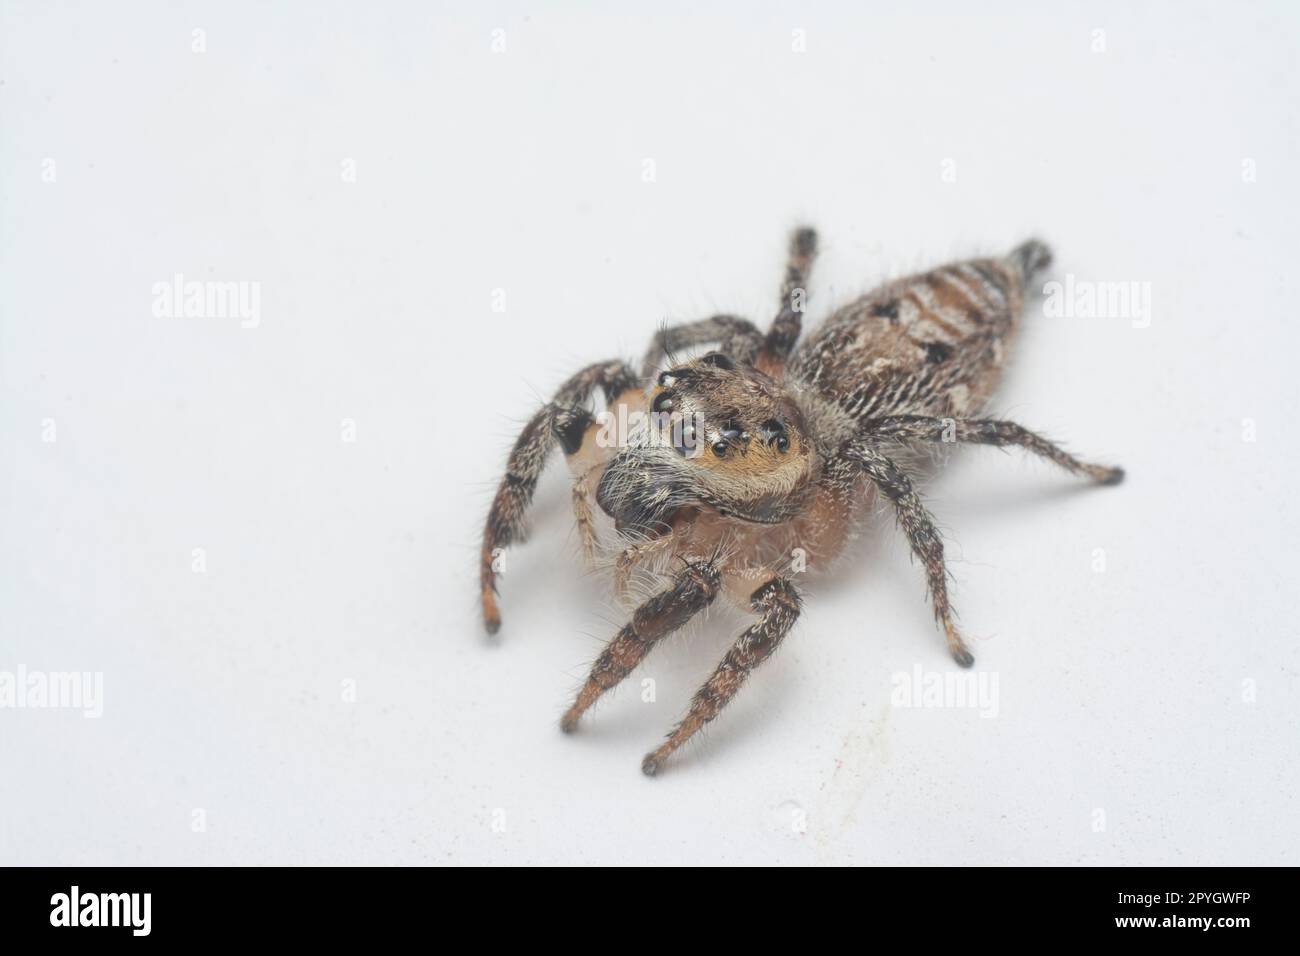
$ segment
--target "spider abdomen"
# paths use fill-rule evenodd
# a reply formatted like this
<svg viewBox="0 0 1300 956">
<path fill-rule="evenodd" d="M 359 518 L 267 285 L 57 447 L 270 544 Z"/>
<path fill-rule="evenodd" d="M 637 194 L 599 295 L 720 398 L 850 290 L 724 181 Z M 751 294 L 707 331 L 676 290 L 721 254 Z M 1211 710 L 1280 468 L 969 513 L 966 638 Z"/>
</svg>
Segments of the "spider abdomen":
<svg viewBox="0 0 1300 956">
<path fill-rule="evenodd" d="M 1046 246 L 1030 241 L 1003 259 L 984 259 L 955 263 L 889 283 L 836 311 L 793 355 L 787 376 L 856 421 L 896 414 L 965 415 L 977 412 L 997 382 L 1022 306 L 1027 282 L 1033 271 L 1051 261 Z"/>
</svg>

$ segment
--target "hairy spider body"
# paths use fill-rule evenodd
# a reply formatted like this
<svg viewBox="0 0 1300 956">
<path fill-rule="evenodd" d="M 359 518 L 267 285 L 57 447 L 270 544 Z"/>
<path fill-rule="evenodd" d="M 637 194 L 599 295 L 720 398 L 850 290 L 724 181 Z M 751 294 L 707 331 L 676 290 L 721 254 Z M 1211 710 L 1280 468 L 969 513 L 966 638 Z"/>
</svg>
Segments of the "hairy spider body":
<svg viewBox="0 0 1300 956">
<path fill-rule="evenodd" d="M 807 278 L 816 250 L 815 232 L 801 228 L 792 235 L 778 313 L 766 335 L 742 318 L 719 316 L 659 330 L 638 371 L 618 360 L 592 365 L 573 376 L 526 426 L 514 448 L 484 529 L 480 576 L 484 622 L 490 633 L 501 625 L 495 597 L 499 554 L 522 536 L 523 518 L 550 449 L 560 443 L 572 471 L 574 517 L 589 560 L 610 554 L 621 595 L 638 574 L 656 589 L 602 652 L 560 725 L 567 733 L 598 698 L 628 675 L 658 642 L 725 594 L 758 620 L 739 637 L 664 744 L 643 759 L 643 771 L 653 775 L 671 753 L 720 712 L 754 668 L 772 654 L 798 618 L 801 602 L 791 575 L 806 568 L 824 568 L 842 553 L 877 491 L 890 502 L 925 575 L 936 620 L 958 665 L 974 662 L 952 619 L 941 539 L 908 474 L 909 450 L 937 441 L 1019 446 L 1099 483 L 1118 483 L 1123 471 L 1082 462 L 1014 422 L 975 418 L 998 381 L 1031 277 L 1051 262 L 1048 247 L 1031 239 L 1003 257 L 957 263 L 891 282 L 838 310 L 797 349 Z M 667 355 L 707 343 L 718 350 L 659 369 Z M 604 393 L 606 410 L 598 419 L 587 405 L 597 388 Z"/>
</svg>

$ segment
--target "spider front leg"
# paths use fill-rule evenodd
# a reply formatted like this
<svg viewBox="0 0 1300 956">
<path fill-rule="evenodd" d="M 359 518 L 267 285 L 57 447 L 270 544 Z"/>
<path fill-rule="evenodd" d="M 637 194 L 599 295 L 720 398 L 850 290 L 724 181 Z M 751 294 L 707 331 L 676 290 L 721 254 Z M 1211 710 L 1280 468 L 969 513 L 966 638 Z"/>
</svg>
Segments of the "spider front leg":
<svg viewBox="0 0 1300 956">
<path fill-rule="evenodd" d="M 873 483 L 894 505 L 899 523 L 908 539 L 914 554 L 921 560 L 926 572 L 928 587 L 937 622 L 943 627 L 948 648 L 955 661 L 962 667 L 972 667 L 974 658 L 954 625 L 946 588 L 947 574 L 945 565 L 943 544 L 932 517 L 915 491 L 909 478 L 893 461 L 862 439 L 849 443 L 844 452 L 845 456 L 856 463 Z"/>
<path fill-rule="evenodd" d="M 937 418 L 920 416 L 896 416 L 867 421 L 862 430 L 874 437 L 947 443 L 958 442 L 1003 446 L 1015 445 L 1049 460 L 1071 473 L 1084 475 L 1098 483 L 1108 485 L 1120 483 L 1124 477 L 1123 468 L 1102 466 L 1081 461 L 1046 439 L 1013 422 L 989 419 L 970 420 Z"/>
<path fill-rule="evenodd" d="M 537 412 L 521 433 L 509 457 L 505 476 L 494 498 L 484 527 L 480 559 L 481 604 L 485 627 L 489 634 L 495 634 L 501 625 L 495 597 L 498 561 L 505 547 L 522 539 L 525 514 L 551 450 L 558 440 L 567 455 L 578 453 L 594 422 L 592 412 L 584 406 L 596 388 L 602 388 L 607 404 L 612 404 L 623 393 L 638 386 L 639 380 L 631 368 L 620 360 L 590 365 L 566 381 L 557 392 L 554 399 Z"/>
<path fill-rule="evenodd" d="M 678 629 L 713 601 L 719 589 L 719 572 L 712 563 L 687 564 L 671 587 L 647 601 L 635 611 L 630 622 L 624 626 L 598 657 L 587 680 L 561 721 L 561 729 L 568 734 L 575 729 L 581 717 L 603 693 L 620 683 L 644 658 L 655 643 Z"/>
<path fill-rule="evenodd" d="M 762 618 L 742 634 L 725 656 L 713 675 L 694 696 L 690 710 L 661 746 L 643 759 L 642 769 L 645 774 L 653 776 L 669 756 L 701 728 L 716 717 L 742 686 L 752 670 L 770 656 L 797 620 L 801 605 L 799 594 L 790 581 L 781 577 L 774 577 L 754 591 L 750 598 L 752 607 Z"/>
</svg>

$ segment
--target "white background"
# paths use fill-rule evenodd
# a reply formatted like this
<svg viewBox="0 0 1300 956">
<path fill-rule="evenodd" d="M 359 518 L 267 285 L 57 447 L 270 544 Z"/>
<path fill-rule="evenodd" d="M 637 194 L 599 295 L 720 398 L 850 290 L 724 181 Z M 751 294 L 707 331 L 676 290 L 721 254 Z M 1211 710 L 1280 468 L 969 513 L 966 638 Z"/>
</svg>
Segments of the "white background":
<svg viewBox="0 0 1300 956">
<path fill-rule="evenodd" d="M 1299 863 L 1295 400 L 1299 16 L 1293 3 L 1006 5 L 752 4 L 642 4 L 643 14 L 520 4 L 48 4 L 0 3 L 0 560 L 0 669 L 103 672 L 103 718 L 68 710 L 0 710 L 0 862 L 33 863 Z M 886 516 L 843 568 L 802 582 L 807 611 L 782 649 L 715 724 L 652 781 L 638 762 L 671 726 L 744 622 L 723 614 L 669 642 L 571 738 L 556 723 L 598 649 L 625 617 L 577 557 L 561 467 L 542 482 L 531 542 L 509 554 L 500 645 L 483 640 L 476 611 L 477 534 L 515 432 L 548 393 L 582 362 L 638 354 L 657 325 L 728 309 L 765 323 L 773 315 L 787 229 L 806 221 L 822 232 L 810 319 L 899 272 L 1045 237 L 1058 256 L 1050 278 L 1150 283 L 1153 318 L 1049 318 L 1034 304 L 993 409 L 1129 472 L 1121 488 L 1092 489 L 1020 454 L 963 448 L 925 491 L 949 541 L 954 601 L 983 671 L 998 677 L 998 712 L 891 707 L 891 674 L 952 671 L 906 548 Z M 261 322 L 154 317 L 152 287 L 175 276 L 261 283 Z"/>
</svg>

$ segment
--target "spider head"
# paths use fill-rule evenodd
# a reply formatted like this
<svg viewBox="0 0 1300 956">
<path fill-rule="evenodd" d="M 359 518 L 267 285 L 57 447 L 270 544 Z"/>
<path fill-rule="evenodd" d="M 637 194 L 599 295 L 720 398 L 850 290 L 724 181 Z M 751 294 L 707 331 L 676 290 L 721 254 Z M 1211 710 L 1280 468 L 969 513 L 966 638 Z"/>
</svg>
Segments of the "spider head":
<svg viewBox="0 0 1300 956">
<path fill-rule="evenodd" d="M 620 529 L 648 535 L 664 528 L 682 507 L 705 507 L 739 520 L 771 524 L 788 520 L 802 508 L 804 492 L 809 488 L 814 458 L 804 420 L 792 398 L 771 378 L 750 366 L 739 366 L 722 353 L 712 352 L 662 372 L 647 395 L 646 427 L 632 447 L 620 453 L 607 467 L 597 491 L 597 503 L 615 519 Z"/>
</svg>

